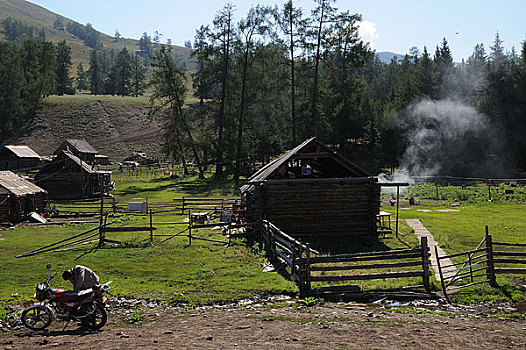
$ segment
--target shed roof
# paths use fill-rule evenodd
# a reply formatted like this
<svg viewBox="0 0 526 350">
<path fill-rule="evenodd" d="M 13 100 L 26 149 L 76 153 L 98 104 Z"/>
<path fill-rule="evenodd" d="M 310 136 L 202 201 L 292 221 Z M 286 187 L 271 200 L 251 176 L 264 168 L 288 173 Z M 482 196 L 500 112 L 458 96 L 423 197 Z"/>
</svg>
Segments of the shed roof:
<svg viewBox="0 0 526 350">
<path fill-rule="evenodd" d="M 4 188 L 9 192 L 17 196 L 21 196 L 38 193 L 45 193 L 46 191 L 34 184 L 29 181 L 24 179 L 10 171 L 0 171 L 0 186 Z"/>
<path fill-rule="evenodd" d="M 314 137 L 312 137 L 296 147 L 282 156 L 267 164 L 254 174 L 248 180 L 248 184 L 241 187 L 241 192 L 245 192 L 251 188 L 251 183 L 267 180 L 273 178 L 273 175 L 277 173 L 279 169 L 285 167 L 293 160 L 297 159 L 314 160 L 318 162 L 320 167 L 328 166 L 329 164 L 333 167 L 337 167 L 339 171 L 344 173 L 349 177 L 366 177 L 370 176 L 367 172 L 355 164 L 345 157 L 339 154 Z M 340 176 L 323 176 L 328 178 L 335 177 L 342 177 Z"/>
<path fill-rule="evenodd" d="M 71 152 L 65 150 L 61 152 L 75 163 L 79 165 L 85 171 L 89 173 L 97 173 L 97 171 L 93 169 L 93 167 L 89 164 L 72 154 Z"/>
<path fill-rule="evenodd" d="M 40 156 L 33 150 L 30 147 L 23 145 L 18 146 L 14 145 L 6 145 L 5 148 L 9 150 L 13 153 L 18 157 L 23 158 L 36 158 L 40 159 Z"/>
<path fill-rule="evenodd" d="M 92 154 L 96 154 L 98 153 L 96 149 L 92 146 L 85 140 L 79 139 L 66 139 L 66 143 L 78 150 L 79 152 L 84 153 Z"/>
</svg>

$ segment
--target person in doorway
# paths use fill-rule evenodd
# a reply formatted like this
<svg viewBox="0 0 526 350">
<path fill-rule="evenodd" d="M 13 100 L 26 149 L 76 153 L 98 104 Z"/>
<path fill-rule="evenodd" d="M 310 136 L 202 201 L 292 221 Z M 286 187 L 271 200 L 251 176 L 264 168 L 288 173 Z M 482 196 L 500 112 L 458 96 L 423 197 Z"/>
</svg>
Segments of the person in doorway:
<svg viewBox="0 0 526 350">
<path fill-rule="evenodd" d="M 76 292 L 94 287 L 95 285 L 99 284 L 99 277 L 90 269 L 84 266 L 80 265 L 76 265 L 75 267 L 65 270 L 62 274 L 62 278 L 67 281 L 68 279 L 73 285 L 74 291 Z"/>
</svg>

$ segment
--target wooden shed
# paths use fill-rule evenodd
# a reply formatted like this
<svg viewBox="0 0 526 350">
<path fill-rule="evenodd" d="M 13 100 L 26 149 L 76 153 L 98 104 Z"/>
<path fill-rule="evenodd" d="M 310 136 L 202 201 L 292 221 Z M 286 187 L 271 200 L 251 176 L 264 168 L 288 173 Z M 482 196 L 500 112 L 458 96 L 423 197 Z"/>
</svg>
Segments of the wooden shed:
<svg viewBox="0 0 526 350">
<path fill-rule="evenodd" d="M 96 149 L 92 146 L 85 140 L 79 139 L 65 139 L 59 147 L 54 153 L 59 156 L 62 151 L 67 151 L 83 161 L 90 164 L 95 164 L 95 157 L 98 153 Z"/>
<path fill-rule="evenodd" d="M 10 171 L 0 171 L 0 222 L 9 222 L 14 223 L 26 220 L 28 215 L 32 212 L 42 213 L 47 203 L 47 192 L 29 181 L 24 179 Z"/>
<path fill-rule="evenodd" d="M 18 145 L 5 145 L 0 151 L 0 170 L 28 170 L 36 168 L 40 165 L 41 161 L 41 157 L 33 150 L 29 147 L 24 145 L 16 146 Z"/>
<path fill-rule="evenodd" d="M 266 165 L 253 175 L 241 189 L 242 199 L 246 206 L 246 216 L 249 221 L 268 220 L 288 234 L 299 237 L 329 238 L 335 236 L 341 236 L 361 238 L 377 238 L 377 227 L 376 223 L 380 205 L 380 189 L 377 178 L 369 176 L 365 171 L 315 138 L 311 138 L 279 158 Z"/>
<path fill-rule="evenodd" d="M 40 186 L 48 191 L 50 198 L 59 199 L 76 199 L 91 198 L 100 196 L 101 182 L 104 193 L 108 193 L 114 186 L 111 180 L 111 171 L 95 171 L 92 166 L 71 153 L 67 151 L 62 151 L 57 157 L 43 167 L 35 177 L 35 182 Z"/>
</svg>

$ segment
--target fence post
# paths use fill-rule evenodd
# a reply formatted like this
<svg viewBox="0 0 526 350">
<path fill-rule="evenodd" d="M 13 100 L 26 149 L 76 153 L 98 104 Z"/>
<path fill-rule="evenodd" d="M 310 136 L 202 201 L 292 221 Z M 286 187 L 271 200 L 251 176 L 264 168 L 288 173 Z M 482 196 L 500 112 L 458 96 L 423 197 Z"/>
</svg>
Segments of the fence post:
<svg viewBox="0 0 526 350">
<path fill-rule="evenodd" d="M 192 216 L 190 212 L 189 214 L 189 236 L 188 234 L 189 240 L 189 246 L 191 246 L 192 242 L 192 227 L 193 223 L 192 220 Z"/>
<path fill-rule="evenodd" d="M 308 297 L 311 293 L 311 279 L 310 272 L 311 274 L 310 267 L 310 248 L 308 242 L 306 245 L 306 264 L 305 268 L 306 274 L 306 284 L 305 288 L 306 290 L 306 294 Z"/>
<path fill-rule="evenodd" d="M 150 227 L 150 241 L 153 241 L 153 228 L 152 215 L 152 211 L 150 208 L 149 212 L 150 216 L 150 223 L 149 221 Z"/>
<path fill-rule="evenodd" d="M 429 249 L 427 237 L 421 237 L 422 260 L 423 268 L 423 282 L 425 289 L 428 293 L 431 291 L 430 286 L 429 280 L 430 276 L 429 265 Z"/>
<path fill-rule="evenodd" d="M 112 197 L 112 203 L 113 213 L 116 214 L 117 210 L 115 197 Z"/>
<path fill-rule="evenodd" d="M 487 272 L 490 286 L 495 287 L 497 286 L 495 274 L 494 260 L 493 255 L 493 251 L 492 238 L 490 234 L 489 233 L 488 225 L 485 226 L 486 233 L 486 237 L 485 242 L 486 240 L 487 254 Z"/>
<path fill-rule="evenodd" d="M 269 244 L 270 258 L 272 261 L 274 260 L 276 256 L 275 249 L 276 249 L 274 236 L 274 232 L 270 226 L 269 227 Z"/>
</svg>

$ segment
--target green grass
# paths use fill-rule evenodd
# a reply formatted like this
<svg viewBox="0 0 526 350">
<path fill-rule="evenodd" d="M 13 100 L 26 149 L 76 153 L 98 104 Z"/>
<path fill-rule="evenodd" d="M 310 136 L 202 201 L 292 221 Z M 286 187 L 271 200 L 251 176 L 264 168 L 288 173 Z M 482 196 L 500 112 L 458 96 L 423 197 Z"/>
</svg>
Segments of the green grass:
<svg viewBox="0 0 526 350">
<path fill-rule="evenodd" d="M 37 228 L 19 228 L 0 232 L 0 254 L 3 263 L 0 267 L 0 281 L 9 281 L 0 285 L 0 303 L 19 302 L 30 298 L 34 292 L 35 285 L 46 278 L 46 264 L 51 263 L 53 271 L 61 271 L 77 264 L 89 266 L 99 274 L 102 283 L 113 279 L 110 292 L 116 295 L 158 299 L 173 303 L 203 304 L 234 300 L 260 294 L 266 295 L 297 292 L 296 285 L 275 272 L 262 273 L 262 264 L 266 261 L 261 255 L 253 254 L 250 248 L 242 244 L 234 244 L 229 247 L 215 243 L 195 240 L 188 247 L 188 238 L 176 237 L 162 244 L 144 244 L 143 240 L 148 238 L 149 233 L 108 233 L 107 238 L 123 241 L 127 246 L 140 248 L 121 248 L 109 245 L 75 260 L 94 245 L 84 246 L 75 250 L 46 253 L 24 258 L 14 258 L 19 255 L 95 227 L 96 224 L 49 226 Z M 197 181 L 193 178 L 171 180 L 159 176 L 138 178 L 129 177 L 124 173 L 116 176 L 118 201 L 126 201 L 138 197 L 146 197 L 152 201 L 171 201 L 173 197 L 192 196 L 223 196 L 231 191 L 232 186 L 227 183 L 215 183 L 209 180 Z M 175 225 L 160 225 L 155 234 L 172 235 L 186 228 L 185 224 Z M 199 229 L 192 232 L 194 236 L 225 240 L 217 231 Z M 173 214 L 153 216 L 156 222 L 182 222 L 185 217 Z M 59 277 L 51 281 L 54 287 L 71 287 Z M 133 226 L 146 224 L 146 219 L 139 218 L 129 224 Z M 155 238 L 155 243 L 165 237 Z"/>
<path fill-rule="evenodd" d="M 434 237 L 447 254 L 453 254 L 475 249 L 485 236 L 485 226 L 488 225 L 489 232 L 492 236 L 493 241 L 499 241 L 517 243 L 526 243 L 526 203 L 513 199 L 503 199 L 490 202 L 481 199 L 473 203 L 461 202 L 459 206 L 452 207 L 448 203 L 443 201 L 438 203 L 425 201 L 422 205 L 408 206 L 406 202 L 399 211 L 400 219 L 405 224 L 405 219 L 419 219 Z M 526 299 L 526 294 L 510 283 L 515 275 L 497 275 L 498 288 L 492 288 L 486 284 L 470 287 L 454 294 L 452 301 L 462 303 L 485 302 L 515 302 Z M 524 187 L 515 187 L 515 194 L 524 192 Z M 390 207 L 382 209 L 396 214 L 396 209 Z M 458 263 L 464 260 L 465 256 L 452 259 Z M 453 209 L 457 211 L 443 212 L 439 211 Z M 507 250 L 506 247 L 498 247 L 498 250 Z"/>
<path fill-rule="evenodd" d="M 25 228 L 1 232 L 4 239 L 1 246 L 5 251 L 0 253 L 3 263 L 0 269 L 0 280 L 9 282 L 0 286 L 0 300 L 5 301 L 9 300 L 18 301 L 32 296 L 35 285 L 45 279 L 46 273 L 45 265 L 50 262 L 53 270 L 59 272 L 76 264 L 81 264 L 91 267 L 100 275 L 102 283 L 113 279 L 111 292 L 118 295 L 160 299 L 193 304 L 199 304 L 238 299 L 255 294 L 271 294 L 296 292 L 296 286 L 275 273 L 262 273 L 261 264 L 265 261 L 260 257 L 252 255 L 247 247 L 239 245 L 228 247 L 208 242 L 194 240 L 189 247 L 187 238 L 175 238 L 165 244 L 133 249 L 112 248 L 108 246 L 86 255 L 75 261 L 86 249 L 49 253 L 23 258 L 15 258 L 16 255 L 29 251 L 87 229 L 88 224 L 74 227 L 61 227 Z M 71 287 L 57 276 L 51 284 L 56 287 Z M 177 229 L 165 227 L 158 230 L 164 234 L 176 233 Z M 194 234 L 204 237 L 210 237 L 211 233 L 200 232 Z M 12 297 L 17 292 L 20 297 Z M 107 235 L 113 239 L 119 237 Z"/>
</svg>

